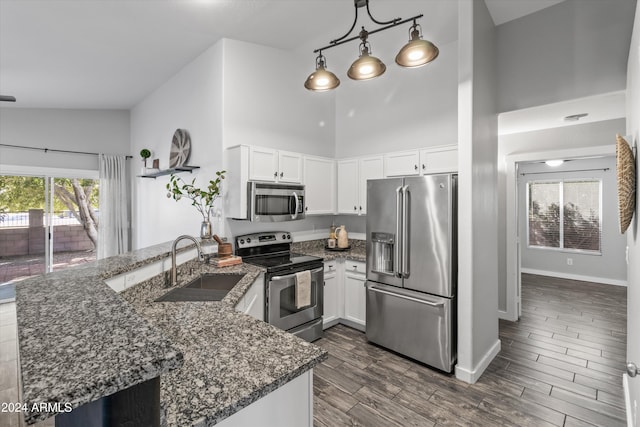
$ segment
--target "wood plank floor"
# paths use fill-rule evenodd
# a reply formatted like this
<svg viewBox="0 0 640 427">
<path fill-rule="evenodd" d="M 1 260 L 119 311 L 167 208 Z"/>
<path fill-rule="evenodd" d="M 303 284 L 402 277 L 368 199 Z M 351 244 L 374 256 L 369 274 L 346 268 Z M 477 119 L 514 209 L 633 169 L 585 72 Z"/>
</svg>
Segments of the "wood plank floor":
<svg viewBox="0 0 640 427">
<path fill-rule="evenodd" d="M 347 426 L 426 426 L 442 425 L 577 426 L 625 426 L 625 417 L 621 376 L 624 370 L 626 347 L 626 288 L 613 286 L 523 274 L 522 296 L 523 314 L 518 322 L 500 321 L 501 352 L 476 384 L 470 385 L 368 343 L 363 333 L 341 325 L 326 330 L 324 337 L 315 343 L 329 351 L 330 358 L 314 370 L 314 425 L 318 427 Z"/>
</svg>

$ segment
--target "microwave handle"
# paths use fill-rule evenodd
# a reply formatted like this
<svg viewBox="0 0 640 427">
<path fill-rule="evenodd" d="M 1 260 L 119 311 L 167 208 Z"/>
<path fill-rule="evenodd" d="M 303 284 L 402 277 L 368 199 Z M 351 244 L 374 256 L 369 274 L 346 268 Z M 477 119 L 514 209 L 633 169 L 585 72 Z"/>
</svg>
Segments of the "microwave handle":
<svg viewBox="0 0 640 427">
<path fill-rule="evenodd" d="M 294 192 L 292 193 L 295 200 L 295 207 L 294 214 L 290 217 L 294 220 L 297 218 L 299 206 L 299 199 L 296 193 L 297 192 Z"/>
</svg>

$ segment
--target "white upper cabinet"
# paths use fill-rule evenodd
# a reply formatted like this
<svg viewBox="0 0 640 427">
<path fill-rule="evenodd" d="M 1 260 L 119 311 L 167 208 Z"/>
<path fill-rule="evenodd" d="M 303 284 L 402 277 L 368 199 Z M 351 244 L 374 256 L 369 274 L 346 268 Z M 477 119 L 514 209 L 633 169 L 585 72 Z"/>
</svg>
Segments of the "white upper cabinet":
<svg viewBox="0 0 640 427">
<path fill-rule="evenodd" d="M 251 180 L 276 182 L 278 173 L 278 151 L 272 149 L 250 146 L 249 163 L 249 177 Z"/>
<path fill-rule="evenodd" d="M 456 145 L 451 146 L 442 146 L 425 149 L 420 151 L 420 169 L 422 174 L 453 172 L 458 172 L 458 150 Z"/>
<path fill-rule="evenodd" d="M 337 185 L 338 201 L 338 213 L 353 214 L 366 214 L 366 183 L 368 179 L 374 179 L 383 178 L 383 160 L 382 156 L 374 156 L 365 158 L 344 160 L 338 161 Z"/>
<path fill-rule="evenodd" d="M 277 182 L 302 183 L 302 156 L 301 154 L 260 147 L 251 146 L 249 157 L 249 179 L 257 181 Z"/>
<path fill-rule="evenodd" d="M 302 172 L 303 168 L 302 155 L 297 153 L 278 151 L 278 175 L 277 180 L 280 182 L 297 183 L 301 183 L 303 178 Z"/>
<path fill-rule="evenodd" d="M 367 190 L 367 180 L 372 179 L 379 179 L 384 177 L 383 172 L 383 160 L 382 156 L 377 156 L 373 157 L 363 158 L 359 160 L 359 195 L 358 214 L 366 214 Z"/>
<path fill-rule="evenodd" d="M 359 191 L 358 180 L 358 159 L 351 159 L 349 160 L 339 160 L 337 163 L 337 175 L 338 213 L 342 213 L 357 214 L 359 201 L 358 195 Z"/>
<path fill-rule="evenodd" d="M 407 176 L 416 175 L 420 175 L 420 152 L 416 150 L 414 151 L 409 151 L 384 154 L 384 173 L 386 177 Z"/>
<path fill-rule="evenodd" d="M 305 204 L 306 214 L 334 214 L 336 210 L 336 188 L 335 184 L 336 180 L 336 163 L 333 159 L 311 156 L 304 156 L 303 164 L 305 191 Z"/>
</svg>

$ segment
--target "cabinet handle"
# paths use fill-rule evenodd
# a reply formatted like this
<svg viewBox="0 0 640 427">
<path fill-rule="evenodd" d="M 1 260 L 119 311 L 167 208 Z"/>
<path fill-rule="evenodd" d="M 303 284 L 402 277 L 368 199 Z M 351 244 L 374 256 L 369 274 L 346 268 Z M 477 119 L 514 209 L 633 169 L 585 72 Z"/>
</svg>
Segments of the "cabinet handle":
<svg viewBox="0 0 640 427">
<path fill-rule="evenodd" d="M 277 178 L 278 173 L 276 172 L 278 171 L 274 172 L 274 178 Z"/>
<path fill-rule="evenodd" d="M 424 164 L 422 164 L 422 169 L 425 170 L 426 169 L 426 165 Z"/>
<path fill-rule="evenodd" d="M 305 211 L 308 211 L 308 206 L 305 206 Z"/>
<path fill-rule="evenodd" d="M 414 170 L 416 170 L 417 172 L 418 168 L 418 165 L 416 165 L 418 164 L 414 165 Z"/>
<path fill-rule="evenodd" d="M 284 177 L 283 176 L 283 172 L 280 172 L 280 178 Z"/>
<path fill-rule="evenodd" d="M 357 209 L 357 206 L 354 205 L 354 211 L 358 210 Z"/>
</svg>

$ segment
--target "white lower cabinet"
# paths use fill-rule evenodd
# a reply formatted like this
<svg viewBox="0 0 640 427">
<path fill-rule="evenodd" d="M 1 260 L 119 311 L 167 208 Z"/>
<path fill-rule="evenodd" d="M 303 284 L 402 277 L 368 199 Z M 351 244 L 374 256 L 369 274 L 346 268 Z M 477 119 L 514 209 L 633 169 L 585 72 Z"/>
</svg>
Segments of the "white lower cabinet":
<svg viewBox="0 0 640 427">
<path fill-rule="evenodd" d="M 251 286 L 240 300 L 235 306 L 236 310 L 240 311 L 264 322 L 264 275 L 260 274 L 255 280 Z"/>
<path fill-rule="evenodd" d="M 323 328 L 327 328 L 336 324 L 337 324 L 341 316 L 340 308 L 341 306 L 340 290 L 337 266 L 337 262 L 335 261 L 324 262 L 324 285 L 323 308 Z"/>
<path fill-rule="evenodd" d="M 365 274 L 366 270 L 364 263 L 345 260 L 344 288 L 344 318 L 350 326 L 355 327 L 364 331 L 366 323 L 366 291 L 365 286 L 366 278 Z"/>
<path fill-rule="evenodd" d="M 311 369 L 225 419 L 216 425 L 220 427 L 238 427 L 255 426 L 278 427 L 282 426 L 313 427 L 313 369 Z"/>
<path fill-rule="evenodd" d="M 366 265 L 362 262 L 346 260 L 325 261 L 325 275 L 323 325 L 325 329 L 339 323 L 364 331 L 366 323 L 366 291 L 365 287 L 366 275 Z"/>
</svg>

